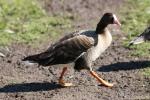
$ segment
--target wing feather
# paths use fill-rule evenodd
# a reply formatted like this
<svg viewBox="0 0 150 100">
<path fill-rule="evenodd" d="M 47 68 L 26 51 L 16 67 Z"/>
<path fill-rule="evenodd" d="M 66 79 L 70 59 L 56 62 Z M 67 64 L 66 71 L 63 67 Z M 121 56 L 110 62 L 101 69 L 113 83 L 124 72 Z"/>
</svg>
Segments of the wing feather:
<svg viewBox="0 0 150 100">
<path fill-rule="evenodd" d="M 95 45 L 96 41 L 95 40 L 95 33 L 94 35 L 93 31 L 78 31 L 80 32 L 75 32 L 65 36 L 59 40 L 59 41 L 54 44 L 44 52 L 43 52 L 39 54 L 29 56 L 23 59 L 26 60 L 33 61 L 39 63 L 41 65 L 47 66 L 47 65 L 64 64 L 69 63 L 75 61 L 79 56 L 85 52 L 90 48 Z"/>
<path fill-rule="evenodd" d="M 59 64 L 69 63 L 73 61 L 84 52 L 85 52 L 94 45 L 95 41 L 94 42 L 94 38 L 84 35 L 78 35 L 73 37 L 58 43 L 54 45 L 47 51 L 40 56 L 40 59 L 45 59 L 45 60 L 48 65 Z"/>
</svg>

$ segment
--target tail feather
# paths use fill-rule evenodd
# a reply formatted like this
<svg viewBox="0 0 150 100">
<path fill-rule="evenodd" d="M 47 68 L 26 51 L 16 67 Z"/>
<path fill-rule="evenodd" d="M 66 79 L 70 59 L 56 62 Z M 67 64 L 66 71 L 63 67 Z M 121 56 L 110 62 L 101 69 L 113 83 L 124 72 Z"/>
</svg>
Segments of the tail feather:
<svg viewBox="0 0 150 100">
<path fill-rule="evenodd" d="M 140 36 L 136 38 L 129 43 L 129 46 L 136 44 L 139 44 L 145 41 L 144 38 L 144 36 Z"/>
<path fill-rule="evenodd" d="M 21 60 L 23 61 L 27 61 L 31 63 L 39 63 L 37 64 L 45 66 L 52 65 L 55 60 L 54 59 L 54 55 L 50 53 L 46 52 L 42 53 L 34 55 L 28 56 Z"/>
<path fill-rule="evenodd" d="M 47 59 L 45 59 L 45 60 L 40 58 L 40 54 L 36 54 L 38 55 L 34 55 L 28 56 L 21 60 L 23 61 L 31 63 L 38 63 L 40 65 L 46 66 Z"/>
<path fill-rule="evenodd" d="M 22 59 L 22 61 L 26 61 L 37 62 L 41 59 L 39 59 L 39 54 L 35 55 L 28 56 Z"/>
</svg>

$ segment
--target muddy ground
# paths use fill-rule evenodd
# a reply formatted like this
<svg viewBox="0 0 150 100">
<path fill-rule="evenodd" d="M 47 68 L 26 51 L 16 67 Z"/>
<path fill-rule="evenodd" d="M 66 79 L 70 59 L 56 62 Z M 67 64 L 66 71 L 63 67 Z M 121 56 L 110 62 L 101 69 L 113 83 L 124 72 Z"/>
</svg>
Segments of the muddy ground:
<svg viewBox="0 0 150 100">
<path fill-rule="evenodd" d="M 124 99 L 128 100 L 139 99 L 144 99 L 150 100 L 150 78 L 143 75 L 142 72 L 144 68 L 149 67 L 150 61 L 147 60 L 150 58 L 140 57 L 131 57 L 129 53 L 133 50 L 131 49 L 125 48 L 122 46 L 122 42 L 125 37 L 122 32 L 118 27 L 110 26 L 111 31 L 114 37 L 114 41 L 107 51 L 100 56 L 93 65 L 93 69 L 106 80 L 117 84 L 112 88 L 102 86 L 86 71 L 77 72 L 72 68 L 72 64 L 68 65 L 69 70 L 65 78 L 66 80 L 75 84 L 75 87 L 62 88 L 57 84 L 57 80 L 62 69 L 64 65 L 60 65 L 47 67 L 41 67 L 43 66 L 38 67 L 38 65 L 26 65 L 20 60 L 25 56 L 31 54 L 37 53 L 46 49 L 47 49 L 51 41 L 49 40 L 45 43 L 41 43 L 38 47 L 34 48 L 28 45 L 19 43 L 13 43 L 10 47 L 6 48 L 0 48 L 0 50 L 6 54 L 6 57 L 0 57 L 0 99 L 5 100 L 120 100 Z M 73 0 L 61 0 L 64 2 L 58 2 L 55 0 L 44 0 L 46 2 L 40 1 L 42 5 L 50 15 L 53 15 L 61 13 L 68 13 L 73 17 L 72 19 L 74 22 L 73 26 L 75 30 L 87 28 L 93 28 L 96 24 L 102 14 L 109 11 L 116 13 L 119 17 L 118 9 L 119 11 L 126 2 L 122 0 L 86 0 L 88 1 L 82 0 L 76 0 L 76 2 Z M 80 18 L 75 19 L 77 15 L 80 15 Z"/>
</svg>

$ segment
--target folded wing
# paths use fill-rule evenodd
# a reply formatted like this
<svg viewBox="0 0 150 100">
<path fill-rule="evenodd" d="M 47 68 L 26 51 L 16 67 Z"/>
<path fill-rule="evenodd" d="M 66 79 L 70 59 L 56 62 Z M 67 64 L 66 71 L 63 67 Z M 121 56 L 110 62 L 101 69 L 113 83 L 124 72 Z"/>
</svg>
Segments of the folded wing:
<svg viewBox="0 0 150 100">
<path fill-rule="evenodd" d="M 50 47 L 48 50 L 42 53 L 35 55 L 29 56 L 23 59 L 23 60 L 27 60 L 39 63 L 41 65 L 47 66 L 48 65 L 63 64 L 72 62 L 78 58 L 83 52 L 85 52 L 95 44 L 94 38 L 91 36 L 84 34 L 80 35 L 82 34 L 70 34 L 72 35 L 68 35 L 61 39 Z"/>
</svg>

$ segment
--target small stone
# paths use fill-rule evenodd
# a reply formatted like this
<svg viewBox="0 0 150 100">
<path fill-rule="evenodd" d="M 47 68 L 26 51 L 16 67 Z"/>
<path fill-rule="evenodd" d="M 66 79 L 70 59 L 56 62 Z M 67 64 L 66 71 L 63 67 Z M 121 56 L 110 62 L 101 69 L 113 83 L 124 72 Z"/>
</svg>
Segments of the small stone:
<svg viewBox="0 0 150 100">
<path fill-rule="evenodd" d="M 0 57 L 6 57 L 6 55 L 4 55 L 4 54 L 0 52 Z"/>
</svg>

